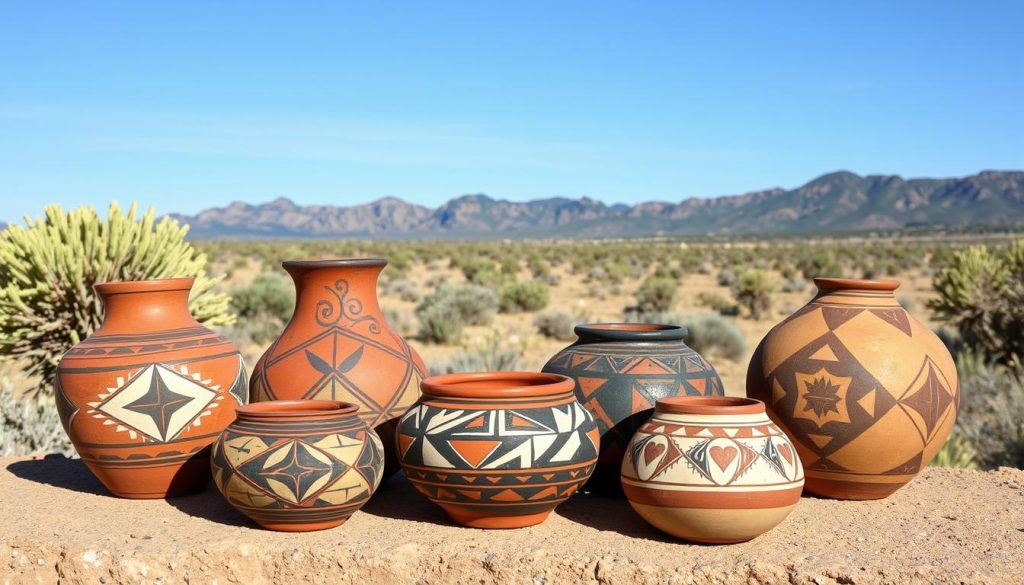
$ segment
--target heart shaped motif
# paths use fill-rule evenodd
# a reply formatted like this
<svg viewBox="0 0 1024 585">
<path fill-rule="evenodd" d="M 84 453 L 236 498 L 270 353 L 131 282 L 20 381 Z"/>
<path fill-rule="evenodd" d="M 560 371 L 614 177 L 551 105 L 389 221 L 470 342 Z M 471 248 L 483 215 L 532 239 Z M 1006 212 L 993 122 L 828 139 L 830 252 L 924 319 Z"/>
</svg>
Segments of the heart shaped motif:
<svg viewBox="0 0 1024 585">
<path fill-rule="evenodd" d="M 726 469 L 736 457 L 738 452 L 736 448 L 731 446 L 722 447 L 720 446 L 713 446 L 709 451 L 711 457 L 722 471 Z"/>
<path fill-rule="evenodd" d="M 647 467 L 660 456 L 664 453 L 666 448 L 664 444 L 649 442 L 645 446 L 643 452 L 644 463 Z"/>
<path fill-rule="evenodd" d="M 792 451 L 789 445 L 785 444 L 775 445 L 779 454 L 789 462 L 792 466 L 793 462 L 793 456 Z"/>
</svg>

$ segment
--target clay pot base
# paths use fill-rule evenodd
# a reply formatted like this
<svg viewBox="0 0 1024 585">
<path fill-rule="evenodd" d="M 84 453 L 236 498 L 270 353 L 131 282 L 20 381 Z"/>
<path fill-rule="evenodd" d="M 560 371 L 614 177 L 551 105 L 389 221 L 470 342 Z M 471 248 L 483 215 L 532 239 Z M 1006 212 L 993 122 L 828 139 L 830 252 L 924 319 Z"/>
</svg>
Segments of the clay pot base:
<svg viewBox="0 0 1024 585">
<path fill-rule="evenodd" d="M 339 517 L 337 510 L 321 514 L 305 514 L 300 518 L 295 518 L 296 509 L 286 510 L 279 510 L 279 518 L 274 517 L 273 511 L 265 509 L 246 509 L 236 506 L 236 508 L 256 524 L 265 529 L 274 531 L 287 532 L 309 532 L 329 529 L 337 527 L 345 523 L 351 516 L 352 511 Z"/>
<path fill-rule="evenodd" d="M 670 535 L 690 541 L 709 544 L 728 544 L 748 541 L 768 531 L 783 521 L 797 504 L 775 508 L 751 509 L 725 509 L 675 508 L 655 506 L 630 502 L 635 511 L 653 526 Z"/>
<path fill-rule="evenodd" d="M 883 499 L 891 495 L 907 484 L 913 477 L 898 482 L 884 483 L 854 482 L 816 478 L 808 474 L 805 479 L 805 490 L 817 496 L 828 498 L 848 500 L 874 500 Z"/>
<path fill-rule="evenodd" d="M 550 510 L 533 514 L 515 515 L 498 515 L 474 512 L 455 506 L 440 504 L 453 521 L 464 526 L 483 529 L 510 529 L 527 527 L 542 523 L 550 515 Z"/>
</svg>

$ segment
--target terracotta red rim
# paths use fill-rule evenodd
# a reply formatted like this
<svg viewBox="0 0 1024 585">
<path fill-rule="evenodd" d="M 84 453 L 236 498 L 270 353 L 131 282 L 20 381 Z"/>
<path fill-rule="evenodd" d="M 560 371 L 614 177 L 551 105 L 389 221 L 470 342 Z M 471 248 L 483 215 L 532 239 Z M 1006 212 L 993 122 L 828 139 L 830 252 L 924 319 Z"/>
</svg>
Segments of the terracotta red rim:
<svg viewBox="0 0 1024 585">
<path fill-rule="evenodd" d="M 578 325 L 574 328 L 574 332 L 580 337 L 613 341 L 658 341 L 681 340 L 687 335 L 688 331 L 686 327 L 676 325 L 640 323 L 595 323 Z"/>
<path fill-rule="evenodd" d="M 384 258 L 342 258 L 338 259 L 326 258 L 315 258 L 311 259 L 305 259 L 287 260 L 281 263 L 285 269 L 294 268 L 300 269 L 305 268 L 364 267 L 382 267 L 388 265 L 388 260 Z"/>
<path fill-rule="evenodd" d="M 738 414 L 760 414 L 766 412 L 764 403 L 756 399 L 740 397 L 688 396 L 678 396 L 659 399 L 656 403 L 656 412 L 671 414 L 693 414 L 697 415 Z"/>
<path fill-rule="evenodd" d="M 194 280 L 193 278 L 169 278 L 167 279 L 160 279 L 129 281 L 114 281 L 95 284 L 94 287 L 97 293 L 104 295 L 129 293 L 178 291 L 182 290 L 187 291 L 191 290 Z"/>
<path fill-rule="evenodd" d="M 461 373 L 429 377 L 420 382 L 423 393 L 435 396 L 466 398 L 497 398 L 542 397 L 553 396 L 572 392 L 575 384 L 571 378 L 558 374 L 515 371 L 507 372 L 491 372 Z"/>
<path fill-rule="evenodd" d="M 879 291 L 894 291 L 902 284 L 897 280 L 874 280 L 854 279 L 822 277 L 812 279 L 819 290 L 856 290 Z"/>
<path fill-rule="evenodd" d="M 359 409 L 358 405 L 341 401 L 321 400 L 275 400 L 251 403 L 237 407 L 236 412 L 241 417 L 253 419 L 286 418 L 290 419 L 303 418 L 317 418 L 342 416 L 356 413 Z"/>
</svg>

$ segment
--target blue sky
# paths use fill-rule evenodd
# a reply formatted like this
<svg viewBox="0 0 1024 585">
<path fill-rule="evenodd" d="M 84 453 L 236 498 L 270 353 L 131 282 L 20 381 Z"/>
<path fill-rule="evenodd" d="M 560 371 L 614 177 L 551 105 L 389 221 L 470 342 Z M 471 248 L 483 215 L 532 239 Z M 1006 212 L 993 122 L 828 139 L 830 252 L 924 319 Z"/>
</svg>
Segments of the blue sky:
<svg viewBox="0 0 1024 585">
<path fill-rule="evenodd" d="M 0 32 L 0 220 L 40 214 L 44 203 L 107 205 L 110 199 L 156 206 L 159 212 L 191 212 L 236 200 L 259 202 L 285 195 L 300 203 L 355 204 L 390 195 L 430 206 L 468 192 L 516 200 L 556 196 L 590 196 L 610 203 L 720 195 L 776 186 L 793 187 L 831 170 L 923 176 L 960 176 L 986 169 L 1024 169 L 1024 2 L 434 2 L 408 3 L 26 2 L 5 4 Z"/>
</svg>

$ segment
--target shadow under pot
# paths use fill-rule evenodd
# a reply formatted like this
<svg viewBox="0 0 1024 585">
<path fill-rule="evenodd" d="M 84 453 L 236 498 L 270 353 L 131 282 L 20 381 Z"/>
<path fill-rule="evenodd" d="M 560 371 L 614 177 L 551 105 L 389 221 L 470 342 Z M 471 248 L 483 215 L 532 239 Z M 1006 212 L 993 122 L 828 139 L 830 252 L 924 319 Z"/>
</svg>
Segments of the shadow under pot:
<svg viewBox="0 0 1024 585">
<path fill-rule="evenodd" d="M 208 485 L 210 445 L 234 417 L 235 408 L 247 402 L 246 376 L 240 353 L 232 342 L 197 322 L 188 309 L 192 278 L 101 283 L 94 286 L 105 308 L 103 323 L 95 332 L 63 355 L 57 367 L 54 394 L 61 421 L 83 462 L 114 496 L 129 498 L 165 498 L 202 491 Z"/>
<path fill-rule="evenodd" d="M 295 282 L 296 305 L 292 316 L 281 334 L 259 359 L 252 373 L 250 388 L 253 402 L 272 400 L 341 400 L 358 405 L 360 418 L 379 433 L 386 449 L 386 474 L 398 471 L 397 456 L 393 451 L 395 423 L 419 396 L 419 382 L 426 376 L 426 368 L 421 358 L 385 320 L 378 303 L 377 281 L 388 260 L 371 258 L 317 259 L 284 261 L 282 265 Z"/>
<path fill-rule="evenodd" d="M 443 375 L 429 378 L 422 383 L 423 397 L 401 418 L 396 438 L 404 473 L 417 490 L 444 509 L 456 523 L 477 528 L 514 528 L 540 524 L 556 506 L 573 495 L 592 474 L 598 453 L 598 433 L 592 417 L 573 396 L 573 382 L 565 376 L 527 372 L 498 372 Z"/>
<path fill-rule="evenodd" d="M 660 530 L 677 537 L 702 543 L 729 543 L 749 540 L 769 530 L 784 520 L 798 502 L 804 483 L 803 470 L 794 446 L 782 430 L 769 419 L 763 403 L 749 398 L 729 397 L 677 397 L 658 400 L 653 417 L 644 423 L 631 440 L 621 467 L 621 480 L 627 499 L 640 516 Z"/>
<path fill-rule="evenodd" d="M 558 353 L 547 362 L 542 371 L 565 375 L 574 379 L 577 399 L 594 417 L 601 435 L 600 456 L 594 475 L 587 485 L 587 489 L 606 494 L 621 494 L 619 470 L 627 444 L 640 425 L 650 417 L 658 399 L 675 396 L 720 396 L 724 394 L 722 381 L 714 367 L 701 355 L 684 343 L 687 327 L 657 324 L 604 323 L 575 326 L 578 340 Z"/>
<path fill-rule="evenodd" d="M 300 532 L 331 528 L 342 524 L 367 502 L 380 483 L 383 475 L 383 447 L 377 434 L 368 428 L 358 415 L 358 407 L 344 402 L 314 400 L 310 401 L 268 401 L 239 407 L 236 422 L 227 427 L 213 447 L 211 465 L 215 484 L 231 505 L 264 528 L 281 531 Z"/>
</svg>

